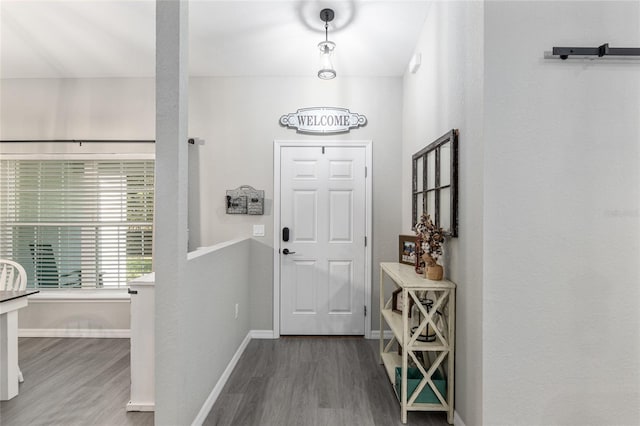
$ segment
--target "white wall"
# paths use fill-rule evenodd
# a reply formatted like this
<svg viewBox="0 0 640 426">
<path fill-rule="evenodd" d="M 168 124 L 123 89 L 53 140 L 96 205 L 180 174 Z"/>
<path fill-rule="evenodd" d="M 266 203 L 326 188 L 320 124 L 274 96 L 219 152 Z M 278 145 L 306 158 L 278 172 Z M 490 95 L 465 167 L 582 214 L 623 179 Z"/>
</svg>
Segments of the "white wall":
<svg viewBox="0 0 640 426">
<path fill-rule="evenodd" d="M 58 291 L 53 295 L 56 299 L 47 298 L 45 293 L 30 297 L 28 306 L 18 312 L 19 337 L 128 337 L 130 333 L 130 304 L 129 295 L 124 291 L 111 292 L 115 297 L 110 298 L 103 292 L 100 296 L 108 297 L 96 297 L 93 291 L 85 291 L 82 299 L 76 299 L 72 293 Z"/>
<path fill-rule="evenodd" d="M 640 287 L 640 198 L 640 118 L 640 62 L 543 60 L 543 54 L 554 46 L 596 46 L 608 41 L 612 47 L 638 47 L 640 43 L 640 3 L 636 1 L 492 2 L 485 3 L 485 117 L 484 330 L 484 425 L 530 425 L 553 424 L 572 425 L 640 425 Z"/>
<path fill-rule="evenodd" d="M 251 241 L 246 239 L 221 248 L 212 247 L 203 253 L 192 253 L 187 265 L 187 274 L 178 304 L 182 309 L 178 326 L 176 340 L 179 346 L 176 351 L 184 361 L 180 366 L 180 378 L 172 384 L 179 388 L 176 394 L 179 400 L 174 402 L 178 409 L 177 424 L 191 424 L 196 417 L 236 351 L 249 332 L 250 314 L 247 302 L 250 290 L 250 274 L 246 264 L 251 261 Z M 235 303 L 239 303 L 239 316 L 235 318 Z"/>
<path fill-rule="evenodd" d="M 322 81 L 316 78 L 192 78 L 190 86 L 190 135 L 204 139 L 205 145 L 190 147 L 190 248 L 203 246 L 234 238 L 251 236 L 252 224 L 265 224 L 266 237 L 256 237 L 257 241 L 270 248 L 273 244 L 273 140 L 369 139 L 373 141 L 373 283 L 371 320 L 373 329 L 378 329 L 378 262 L 397 260 L 397 239 L 400 232 L 401 198 L 400 192 L 401 166 L 401 99 L 402 91 L 400 78 L 337 78 L 331 81 Z M 368 117 L 368 125 L 343 135 L 319 136 L 302 135 L 279 125 L 281 115 L 309 106 L 330 106 L 345 107 Z M 226 215 L 224 199 L 226 191 L 244 184 L 265 190 L 267 202 L 264 216 Z M 266 270 L 261 280 L 253 283 L 257 290 L 251 294 L 255 316 L 251 326 L 257 329 L 272 329 L 271 302 L 273 284 Z"/>
<path fill-rule="evenodd" d="M 251 236 L 252 224 L 265 224 L 266 237 L 257 237 L 255 248 L 263 253 L 273 245 L 273 140 L 369 139 L 373 140 L 373 256 L 372 329 L 378 329 L 378 262 L 397 259 L 397 237 L 401 232 L 401 152 L 402 83 L 400 78 L 340 78 L 330 81 L 321 81 L 316 78 L 192 78 L 190 82 L 189 136 L 204 139 L 204 145 L 189 146 L 189 206 L 190 250 L 235 238 Z M 1 80 L 0 138 L 5 139 L 155 139 L 155 102 L 154 79 L 135 79 L 15 79 Z M 368 117 L 368 125 L 344 135 L 322 136 L 302 135 L 279 125 L 279 117 L 305 106 L 343 106 Z M 0 144 L 1 152 L 154 152 L 154 145 L 96 144 Z M 266 207 L 264 216 L 226 215 L 224 206 L 225 191 L 246 184 L 266 191 Z M 272 299 L 271 265 L 259 277 L 264 279 L 253 281 L 254 289 L 251 293 L 252 329 L 272 329 L 272 305 L 263 301 Z M 264 267 L 271 260 L 265 258 Z"/>
<path fill-rule="evenodd" d="M 482 414 L 482 183 L 483 176 L 482 99 L 483 69 L 483 2 L 433 2 L 414 52 L 422 54 L 422 65 L 416 73 L 406 72 L 404 78 L 403 103 L 403 125 L 402 190 L 403 202 L 402 219 L 404 233 L 411 234 L 412 205 L 411 201 L 412 155 L 451 129 L 459 129 L 459 236 L 446 242 L 445 275 L 457 284 L 456 369 L 456 388 L 455 403 L 456 411 L 467 426 L 481 424 Z"/>
<path fill-rule="evenodd" d="M 0 80 L 0 139 L 7 140 L 34 139 L 142 139 L 147 140 L 155 138 L 155 96 L 153 79 L 4 79 Z M 39 146 L 39 152 L 48 152 L 56 147 L 52 145 L 48 147 Z M 116 148 L 120 150 L 132 149 L 123 145 Z M 1 144 L 0 151 L 6 149 L 5 144 Z"/>
<path fill-rule="evenodd" d="M 111 140 L 151 140 L 155 139 L 154 118 L 155 95 L 153 79 L 0 79 L 0 140 L 80 140 L 84 139 Z M 97 153 L 138 154 L 153 154 L 155 150 L 154 144 L 148 143 L 4 143 L 0 144 L 0 154 L 78 154 L 90 156 Z"/>
</svg>

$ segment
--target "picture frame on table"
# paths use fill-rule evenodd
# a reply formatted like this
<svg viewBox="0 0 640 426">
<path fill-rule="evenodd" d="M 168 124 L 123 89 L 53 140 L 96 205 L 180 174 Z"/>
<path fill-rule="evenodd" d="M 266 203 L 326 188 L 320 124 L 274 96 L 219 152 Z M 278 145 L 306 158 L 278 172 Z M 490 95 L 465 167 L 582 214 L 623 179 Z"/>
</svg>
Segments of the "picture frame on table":
<svg viewBox="0 0 640 426">
<path fill-rule="evenodd" d="M 414 266 L 416 262 L 416 235 L 399 235 L 399 247 L 398 262 L 409 265 Z"/>
<path fill-rule="evenodd" d="M 398 289 L 393 291 L 392 296 L 392 311 L 397 313 L 402 314 L 403 310 L 407 307 L 407 303 L 404 302 L 403 296 L 402 289 Z M 409 301 L 408 306 L 408 317 L 411 317 L 411 309 L 414 303 L 414 302 L 410 296 L 408 296 Z"/>
</svg>

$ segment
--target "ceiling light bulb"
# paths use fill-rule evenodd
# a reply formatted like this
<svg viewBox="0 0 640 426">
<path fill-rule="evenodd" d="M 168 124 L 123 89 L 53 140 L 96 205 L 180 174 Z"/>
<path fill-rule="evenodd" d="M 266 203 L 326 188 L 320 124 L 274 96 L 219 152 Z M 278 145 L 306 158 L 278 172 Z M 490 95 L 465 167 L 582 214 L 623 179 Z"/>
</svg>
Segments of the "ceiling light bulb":
<svg viewBox="0 0 640 426">
<path fill-rule="evenodd" d="M 332 54 L 335 47 L 335 43 L 328 41 L 324 41 L 317 44 L 320 51 L 320 68 L 318 72 L 318 78 L 326 80 L 332 79 L 336 77 L 336 72 L 334 69 L 332 62 Z"/>
</svg>

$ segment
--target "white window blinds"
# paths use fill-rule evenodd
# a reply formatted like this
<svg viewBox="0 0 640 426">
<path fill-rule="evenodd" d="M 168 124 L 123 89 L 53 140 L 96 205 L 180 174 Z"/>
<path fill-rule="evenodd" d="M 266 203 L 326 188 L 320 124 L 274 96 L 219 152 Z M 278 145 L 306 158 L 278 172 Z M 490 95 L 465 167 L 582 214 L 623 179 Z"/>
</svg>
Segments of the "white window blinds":
<svg viewBox="0 0 640 426">
<path fill-rule="evenodd" d="M 0 258 L 12 259 L 23 265 L 27 271 L 29 287 L 43 288 L 82 287 L 124 287 L 129 280 L 151 271 L 154 198 L 154 160 L 24 160 L 2 159 L 0 163 Z"/>
</svg>

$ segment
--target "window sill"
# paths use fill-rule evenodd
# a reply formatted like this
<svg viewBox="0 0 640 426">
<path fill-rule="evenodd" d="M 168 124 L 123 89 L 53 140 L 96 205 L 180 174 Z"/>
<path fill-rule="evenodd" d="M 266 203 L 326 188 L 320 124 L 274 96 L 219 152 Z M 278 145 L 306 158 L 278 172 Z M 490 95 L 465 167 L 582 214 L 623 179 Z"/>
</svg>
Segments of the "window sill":
<svg viewBox="0 0 640 426">
<path fill-rule="evenodd" d="M 79 289 L 73 290 L 40 290 L 40 292 L 29 297 L 29 302 L 50 302 L 54 301 L 63 302 L 74 302 L 78 301 L 87 302 L 130 302 L 130 296 L 126 289 L 95 289 L 83 290 Z"/>
</svg>

